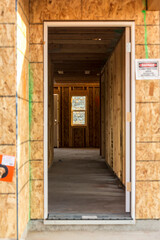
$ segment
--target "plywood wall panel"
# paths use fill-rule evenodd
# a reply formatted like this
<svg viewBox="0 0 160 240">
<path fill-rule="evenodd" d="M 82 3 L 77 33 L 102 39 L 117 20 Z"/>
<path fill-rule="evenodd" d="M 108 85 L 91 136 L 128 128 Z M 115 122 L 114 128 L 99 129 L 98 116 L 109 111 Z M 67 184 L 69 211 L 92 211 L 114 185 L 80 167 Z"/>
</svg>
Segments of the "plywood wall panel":
<svg viewBox="0 0 160 240">
<path fill-rule="evenodd" d="M 155 181 L 153 182 L 137 182 L 136 185 L 136 218 L 139 219 L 156 219 L 160 218 L 160 183 L 159 181 Z"/>
<path fill-rule="evenodd" d="M 39 160 L 41 159 L 42 161 L 43 157 L 43 141 L 31 141 L 30 144 L 30 159 L 33 160 Z"/>
<path fill-rule="evenodd" d="M 159 102 L 160 95 L 159 88 L 159 80 L 137 80 L 136 83 L 136 102 Z"/>
<path fill-rule="evenodd" d="M 30 81 L 31 81 L 33 86 L 31 87 L 33 87 L 32 92 L 32 99 L 30 100 L 35 101 L 43 101 L 43 63 L 30 63 Z"/>
<path fill-rule="evenodd" d="M 139 141 L 160 141 L 160 127 L 159 129 L 160 124 L 160 120 L 159 116 L 160 112 L 160 104 L 158 103 L 137 103 L 136 106 L 136 140 Z"/>
<path fill-rule="evenodd" d="M 0 48 L 0 85 L 0 94 L 1 96 L 16 95 L 16 72 L 15 65 L 16 67 L 15 54 L 15 50 L 12 48 Z"/>
<path fill-rule="evenodd" d="M 42 103 L 38 103 L 34 102 L 33 104 L 32 102 L 32 113 L 31 130 L 31 140 L 43 140 L 43 105 Z"/>
<path fill-rule="evenodd" d="M 30 44 L 36 43 L 40 44 L 41 43 L 42 45 L 43 41 L 43 24 L 30 24 Z M 30 52 L 31 54 L 31 51 Z"/>
<path fill-rule="evenodd" d="M 44 194 L 43 196 L 44 192 L 43 185 L 43 180 L 32 180 L 31 187 L 32 191 L 31 192 L 31 219 L 43 219 L 44 200 Z"/>
<path fill-rule="evenodd" d="M 68 0 L 58 1 L 54 0 L 50 1 L 43 0 L 41 1 L 35 0 L 31 0 L 30 3 L 30 22 L 33 23 L 41 23 L 45 20 L 77 20 L 81 18 L 81 1 L 79 0 Z M 76 8 L 76 12 L 75 10 Z"/>
<path fill-rule="evenodd" d="M 1 0 L 0 7 L 0 13 L 1 11 L 0 18 L 0 23 L 15 23 L 16 20 L 15 5 L 16 2 L 12 0 Z"/>
<path fill-rule="evenodd" d="M 1 125 L 0 132 L 0 136 L 1 136 L 0 140 L 0 144 L 15 144 L 16 142 L 16 103 L 15 98 L 11 97 L 4 97 L 6 98 L 1 98 L 0 105 L 0 127 Z"/>
<path fill-rule="evenodd" d="M 30 62 L 43 62 L 43 50 L 44 46 L 41 44 L 33 44 L 35 45 L 30 45 Z"/>
<path fill-rule="evenodd" d="M 160 142 L 151 142 L 149 143 L 146 142 L 142 143 L 136 143 L 136 160 L 151 161 L 160 160 Z"/>
<path fill-rule="evenodd" d="M 148 52 L 149 58 L 159 58 L 160 54 L 160 45 L 148 45 Z M 144 59 L 146 58 L 145 45 L 136 45 L 136 49 L 134 50 L 136 50 L 135 54 L 137 59 Z"/>
<path fill-rule="evenodd" d="M 37 161 L 31 161 L 31 179 L 34 180 L 39 179 L 43 179 L 44 177 L 43 166 L 44 162 L 43 161 L 39 161 L 35 160 Z"/>
</svg>

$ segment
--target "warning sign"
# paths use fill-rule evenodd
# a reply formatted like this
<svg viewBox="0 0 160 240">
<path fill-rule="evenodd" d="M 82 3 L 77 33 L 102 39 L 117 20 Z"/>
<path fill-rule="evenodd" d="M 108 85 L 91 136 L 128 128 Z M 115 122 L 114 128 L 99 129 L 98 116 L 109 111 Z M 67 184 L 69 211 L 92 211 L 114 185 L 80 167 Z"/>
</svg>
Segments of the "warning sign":
<svg viewBox="0 0 160 240">
<path fill-rule="evenodd" d="M 4 155 L 0 155 L 0 181 L 11 182 L 12 182 L 14 172 L 15 164 L 15 157 L 13 156 Z"/>
<path fill-rule="evenodd" d="M 154 79 L 160 79 L 160 59 L 137 59 L 136 62 L 136 78 L 137 80 Z"/>
</svg>

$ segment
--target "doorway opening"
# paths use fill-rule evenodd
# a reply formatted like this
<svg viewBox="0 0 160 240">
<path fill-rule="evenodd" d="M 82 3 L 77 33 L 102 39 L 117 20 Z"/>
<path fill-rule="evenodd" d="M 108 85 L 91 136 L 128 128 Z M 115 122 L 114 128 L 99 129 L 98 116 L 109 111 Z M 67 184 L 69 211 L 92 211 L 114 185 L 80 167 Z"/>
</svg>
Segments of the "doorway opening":
<svg viewBox="0 0 160 240">
<path fill-rule="evenodd" d="M 44 73 L 45 80 L 44 87 L 44 123 L 47 123 L 46 131 L 44 131 L 45 167 L 45 186 L 44 190 L 45 196 L 45 214 L 44 219 L 57 221 L 62 220 L 134 220 L 134 151 L 134 146 L 132 142 L 134 139 L 134 107 L 132 100 L 134 90 L 131 84 L 133 76 L 133 69 L 134 48 L 131 52 L 131 40 L 133 40 L 131 29 L 133 22 L 128 26 L 112 23 L 103 22 L 98 24 L 89 22 L 78 23 L 76 27 L 72 22 L 68 22 L 68 26 L 62 23 L 54 22 L 52 23 L 46 23 L 46 27 L 44 33 L 47 41 L 44 48 L 46 48 L 45 54 Z"/>
</svg>

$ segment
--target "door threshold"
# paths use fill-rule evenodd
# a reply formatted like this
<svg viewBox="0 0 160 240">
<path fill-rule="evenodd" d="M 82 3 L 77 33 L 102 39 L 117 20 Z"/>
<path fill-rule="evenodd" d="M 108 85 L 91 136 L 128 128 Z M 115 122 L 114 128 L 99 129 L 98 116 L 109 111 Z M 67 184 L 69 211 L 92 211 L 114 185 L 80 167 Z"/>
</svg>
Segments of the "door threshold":
<svg viewBox="0 0 160 240">
<path fill-rule="evenodd" d="M 115 224 L 135 224 L 135 220 L 132 219 L 130 215 L 130 213 L 120 214 L 58 214 L 52 213 L 48 215 L 48 219 L 46 219 L 44 220 L 44 224 L 49 225 L 86 225 L 84 224 L 91 225 L 96 225 Z"/>
<path fill-rule="evenodd" d="M 99 220 L 97 221 L 102 220 L 132 220 L 130 213 L 125 213 L 111 214 L 113 213 L 105 214 L 97 214 L 91 213 L 93 214 L 83 213 L 69 213 L 65 214 L 59 213 L 49 213 L 48 216 L 48 220 Z"/>
</svg>

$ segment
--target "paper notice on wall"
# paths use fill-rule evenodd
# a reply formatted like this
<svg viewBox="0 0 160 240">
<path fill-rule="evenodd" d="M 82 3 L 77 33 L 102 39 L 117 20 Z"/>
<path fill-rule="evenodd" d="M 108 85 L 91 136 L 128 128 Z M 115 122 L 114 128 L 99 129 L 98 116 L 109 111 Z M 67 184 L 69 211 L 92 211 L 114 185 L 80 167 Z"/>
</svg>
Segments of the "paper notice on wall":
<svg viewBox="0 0 160 240">
<path fill-rule="evenodd" d="M 15 157 L 11 156 L 10 156 L 3 155 L 2 158 L 2 165 L 13 166 L 14 168 L 15 162 Z"/>
<path fill-rule="evenodd" d="M 137 59 L 136 62 L 136 79 L 139 80 L 160 79 L 160 59 Z"/>
<path fill-rule="evenodd" d="M 16 161 L 14 156 L 2 155 L 0 155 L 0 181 L 11 182 L 12 182 L 13 178 L 14 172 Z"/>
</svg>

